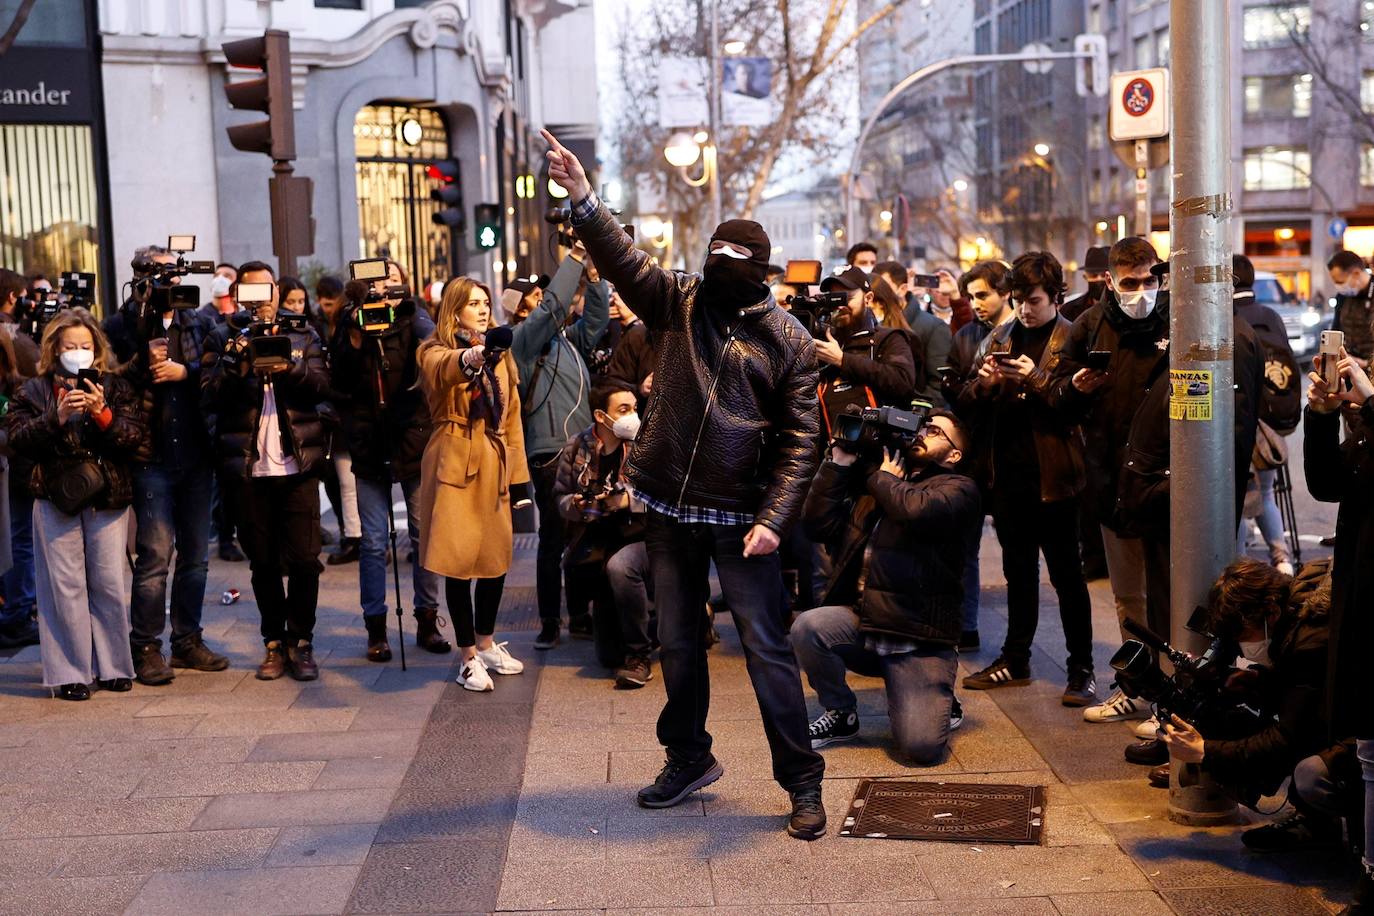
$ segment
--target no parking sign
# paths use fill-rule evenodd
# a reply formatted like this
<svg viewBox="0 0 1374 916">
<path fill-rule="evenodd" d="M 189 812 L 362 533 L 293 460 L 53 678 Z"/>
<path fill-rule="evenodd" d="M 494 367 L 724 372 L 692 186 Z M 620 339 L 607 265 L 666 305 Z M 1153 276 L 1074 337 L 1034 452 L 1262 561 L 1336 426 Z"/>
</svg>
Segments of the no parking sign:
<svg viewBox="0 0 1374 916">
<path fill-rule="evenodd" d="M 1169 97 L 1168 70 L 1163 67 L 1113 74 L 1111 82 L 1110 138 L 1114 141 L 1133 141 L 1165 136 L 1169 129 Z"/>
</svg>

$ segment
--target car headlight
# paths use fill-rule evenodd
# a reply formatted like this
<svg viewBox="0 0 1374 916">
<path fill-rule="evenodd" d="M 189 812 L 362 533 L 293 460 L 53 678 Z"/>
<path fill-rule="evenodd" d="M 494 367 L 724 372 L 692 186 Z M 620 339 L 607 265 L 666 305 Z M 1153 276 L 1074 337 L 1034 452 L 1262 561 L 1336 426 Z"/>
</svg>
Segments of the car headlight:
<svg viewBox="0 0 1374 916">
<path fill-rule="evenodd" d="M 1302 313 L 1300 317 L 1301 324 L 1306 328 L 1314 327 L 1321 322 L 1321 316 L 1319 312 L 1310 310 Z"/>
</svg>

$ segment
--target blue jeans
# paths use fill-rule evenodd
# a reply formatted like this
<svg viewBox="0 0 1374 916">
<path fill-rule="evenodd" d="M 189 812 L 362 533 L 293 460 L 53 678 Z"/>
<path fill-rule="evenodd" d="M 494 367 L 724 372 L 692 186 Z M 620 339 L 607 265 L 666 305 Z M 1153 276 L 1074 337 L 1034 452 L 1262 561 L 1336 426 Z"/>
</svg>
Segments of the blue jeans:
<svg viewBox="0 0 1374 916">
<path fill-rule="evenodd" d="M 389 543 L 389 521 L 388 508 L 391 504 L 392 484 L 356 477 L 356 495 L 362 530 L 359 567 L 360 601 L 365 617 L 384 616 L 388 611 L 386 600 L 389 582 L 386 554 Z M 400 482 L 407 510 L 406 524 L 411 548 L 417 555 L 416 563 L 411 564 L 415 609 L 437 609 L 439 577 L 425 569 L 419 561 L 419 530 L 417 519 L 420 482 L 418 477 Z M 401 543 L 398 531 L 398 551 Z"/>
<path fill-rule="evenodd" d="M 949 721 L 957 669 L 957 652 L 951 648 L 921 647 L 910 653 L 881 655 L 866 648 L 857 613 L 847 606 L 826 606 L 807 611 L 794 621 L 791 632 L 794 651 L 822 706 L 829 711 L 857 709 L 857 699 L 846 681 L 846 670 L 884 679 L 891 726 L 898 753 L 921 766 L 940 762 L 949 738 Z"/>
<path fill-rule="evenodd" d="M 741 638 L 746 665 L 762 716 L 772 758 L 774 778 L 788 791 L 819 786 L 824 772 L 824 759 L 810 747 L 805 702 L 796 660 L 788 645 L 782 605 L 781 564 L 779 555 L 743 557 L 743 539 L 749 527 L 685 523 L 650 510 L 647 520 L 646 542 L 657 610 L 662 670 L 667 700 L 658 721 L 657 736 L 672 760 L 698 761 L 711 751 L 712 739 L 706 728 L 710 691 L 706 644 L 709 561 L 715 560 L 722 591 Z"/>
<path fill-rule="evenodd" d="M 33 517 L 34 501 L 26 487 L 17 487 L 10 490 L 10 525 L 12 566 L 4 575 L 5 602 L 0 608 L 0 624 L 13 624 L 31 618 L 36 610 L 36 591 L 33 534 Z"/>
<path fill-rule="evenodd" d="M 1276 469 L 1256 471 L 1262 503 L 1261 513 L 1256 519 L 1257 524 L 1267 546 L 1273 563 L 1291 562 L 1289 547 L 1285 535 L 1282 517 L 1277 504 L 1275 492 Z M 1247 521 L 1242 517 L 1239 532 L 1239 553 L 1244 554 L 1245 550 Z M 1256 485 L 1253 476 L 1248 486 L 1253 489 Z"/>
<path fill-rule="evenodd" d="M 147 645 L 160 645 L 167 614 L 167 580 L 174 544 L 177 558 L 171 589 L 171 645 L 174 652 L 199 639 L 207 577 L 212 471 L 207 465 L 178 469 L 157 465 L 136 466 L 133 473 L 134 509 L 136 521 L 136 550 L 131 601 L 131 643 L 135 648 Z"/>
</svg>

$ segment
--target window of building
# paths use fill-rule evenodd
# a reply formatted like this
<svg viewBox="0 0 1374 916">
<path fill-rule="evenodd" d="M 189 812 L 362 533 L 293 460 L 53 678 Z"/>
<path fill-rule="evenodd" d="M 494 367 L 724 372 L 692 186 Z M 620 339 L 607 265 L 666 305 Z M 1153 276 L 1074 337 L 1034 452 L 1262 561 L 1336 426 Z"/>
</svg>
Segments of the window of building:
<svg viewBox="0 0 1374 916">
<path fill-rule="evenodd" d="M 352 10 L 363 10 L 363 0 L 314 0 L 315 7 L 322 8 Z M 398 7 L 403 4 L 397 3 Z"/>
<path fill-rule="evenodd" d="M 84 0 L 45 0 L 32 5 L 24 24 L 15 39 L 15 45 L 78 47 L 87 46 L 87 15 Z M 15 21 L 22 0 L 0 0 L 0 27 L 7 28 Z"/>
<path fill-rule="evenodd" d="M 1374 187 L 1374 145 L 1364 144 L 1361 149 L 1360 164 L 1360 184 L 1364 187 Z"/>
<path fill-rule="evenodd" d="M 1105 120 L 1101 118 L 1091 118 L 1088 125 L 1087 144 L 1089 149 L 1096 150 L 1104 148 L 1106 144 L 1106 127 Z"/>
<path fill-rule="evenodd" d="M 1158 65 L 1167 67 L 1170 63 L 1171 41 L 1170 32 L 1168 28 L 1160 30 L 1157 34 L 1157 57 Z"/>
<path fill-rule="evenodd" d="M 1086 32 L 1090 34 L 1102 33 L 1102 6 L 1094 4 L 1088 11 L 1086 21 Z"/>
<path fill-rule="evenodd" d="M 1369 112 L 1374 112 L 1374 70 L 1367 70 L 1362 73 L 1360 94 L 1361 96 L 1361 104 L 1364 111 Z"/>
<path fill-rule="evenodd" d="M 1248 191 L 1287 190 L 1298 190 L 1310 187 L 1310 154 L 1306 147 L 1280 147 L 1273 146 L 1246 150 L 1244 156 L 1244 189 Z"/>
<path fill-rule="evenodd" d="M 1243 46 L 1250 49 L 1280 46 L 1291 42 L 1294 34 L 1307 34 L 1311 23 L 1311 9 L 1308 3 L 1286 3 L 1245 9 L 1243 16 Z"/>
<path fill-rule="evenodd" d="M 1361 22 L 1360 27 L 1365 41 L 1374 40 L 1374 3 L 1369 0 L 1364 0 L 1361 4 Z"/>
<path fill-rule="evenodd" d="M 83 125 L 30 125 L 4 124 L 0 126 L 0 214 L 0 263 L 25 273 L 42 272 L 54 278 L 62 271 L 98 272 L 98 203 L 91 127 Z"/>
<path fill-rule="evenodd" d="M 1306 118 L 1311 114 L 1312 74 L 1261 77 L 1247 77 L 1244 82 L 1245 111 L 1246 117 Z"/>
<path fill-rule="evenodd" d="M 437 111 L 396 104 L 378 103 L 361 108 L 356 117 L 354 127 L 359 228 L 358 258 L 389 257 L 400 263 L 409 273 L 413 288 L 450 277 L 458 241 L 449 227 L 434 224 L 430 217 L 443 207 L 430 199 L 430 191 L 440 186 L 440 181 L 428 175 L 427 165 L 451 157 L 446 126 Z"/>
<path fill-rule="evenodd" d="M 1138 70 L 1155 67 L 1154 56 L 1154 42 L 1152 33 L 1138 37 L 1134 42 L 1134 54 L 1135 66 Z"/>
</svg>

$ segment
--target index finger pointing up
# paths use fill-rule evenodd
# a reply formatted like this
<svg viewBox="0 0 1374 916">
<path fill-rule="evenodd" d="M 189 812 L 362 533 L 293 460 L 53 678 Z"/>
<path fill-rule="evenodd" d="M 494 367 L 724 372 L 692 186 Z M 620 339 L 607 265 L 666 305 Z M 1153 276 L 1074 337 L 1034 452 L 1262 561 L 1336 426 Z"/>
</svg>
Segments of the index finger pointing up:
<svg viewBox="0 0 1374 916">
<path fill-rule="evenodd" d="M 541 136 L 550 144 L 552 151 L 561 155 L 567 151 L 557 139 L 553 136 L 549 130 L 545 129 L 540 129 Z"/>
</svg>

